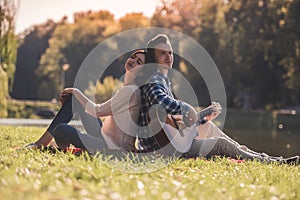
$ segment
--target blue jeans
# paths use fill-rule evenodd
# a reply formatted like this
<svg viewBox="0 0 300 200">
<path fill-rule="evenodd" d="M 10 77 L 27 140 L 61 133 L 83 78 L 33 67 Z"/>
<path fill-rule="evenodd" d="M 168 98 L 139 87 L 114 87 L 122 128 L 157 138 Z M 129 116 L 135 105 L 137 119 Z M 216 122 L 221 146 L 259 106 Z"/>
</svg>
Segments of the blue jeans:
<svg viewBox="0 0 300 200">
<path fill-rule="evenodd" d="M 59 111 L 51 123 L 47 130 L 54 137 L 56 142 L 59 147 L 69 147 L 72 143 L 75 147 L 87 149 L 91 153 L 102 149 L 107 147 L 104 139 L 101 134 L 102 122 L 99 118 L 94 117 L 85 112 L 85 109 L 72 95 L 67 98 Z M 71 120 L 76 112 L 79 115 L 87 134 L 82 133 L 77 129 L 67 124 L 71 121 Z"/>
</svg>

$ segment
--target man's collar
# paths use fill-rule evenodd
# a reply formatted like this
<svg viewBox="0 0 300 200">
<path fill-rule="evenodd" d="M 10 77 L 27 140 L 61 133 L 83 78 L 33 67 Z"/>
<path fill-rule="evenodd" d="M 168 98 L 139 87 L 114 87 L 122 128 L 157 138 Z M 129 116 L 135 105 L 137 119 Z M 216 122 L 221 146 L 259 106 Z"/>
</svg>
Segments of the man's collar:
<svg viewBox="0 0 300 200">
<path fill-rule="evenodd" d="M 154 74 L 156 74 L 163 78 L 166 82 L 166 83 L 170 85 L 171 84 L 170 80 L 168 76 L 159 71 L 158 71 Z"/>
</svg>

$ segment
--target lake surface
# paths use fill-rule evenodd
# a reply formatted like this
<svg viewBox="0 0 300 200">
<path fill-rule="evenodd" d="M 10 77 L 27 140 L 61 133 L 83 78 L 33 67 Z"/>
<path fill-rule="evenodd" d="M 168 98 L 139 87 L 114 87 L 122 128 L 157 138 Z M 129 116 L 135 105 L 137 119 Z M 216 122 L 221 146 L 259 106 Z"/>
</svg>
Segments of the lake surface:
<svg viewBox="0 0 300 200">
<path fill-rule="evenodd" d="M 283 156 L 287 156 L 300 155 L 300 134 L 296 132 L 288 131 L 283 131 L 273 132 L 269 130 L 243 130 L 231 129 L 227 129 L 223 131 L 225 131 L 228 135 L 241 144 L 248 146 L 249 148 L 258 152 L 264 152 L 270 155 L 279 156 L 279 155 Z"/>
<path fill-rule="evenodd" d="M 251 112 L 229 111 L 227 114 L 226 121 L 223 130 L 225 133 L 240 143 L 245 145 L 254 150 L 260 152 L 264 152 L 271 155 L 277 156 L 281 155 L 286 157 L 287 156 L 300 155 L 300 115 L 290 114 L 282 114 L 271 112 Z"/>
</svg>

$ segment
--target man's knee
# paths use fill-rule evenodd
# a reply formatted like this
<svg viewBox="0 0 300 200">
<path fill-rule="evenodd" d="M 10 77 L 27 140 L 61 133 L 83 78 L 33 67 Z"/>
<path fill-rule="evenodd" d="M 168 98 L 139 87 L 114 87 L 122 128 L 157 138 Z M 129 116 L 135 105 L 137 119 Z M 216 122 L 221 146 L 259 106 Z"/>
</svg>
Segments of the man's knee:
<svg viewBox="0 0 300 200">
<path fill-rule="evenodd" d="M 217 138 L 217 143 L 220 145 L 228 145 L 230 142 L 229 143 L 228 139 L 221 137 L 219 138 Z"/>
</svg>

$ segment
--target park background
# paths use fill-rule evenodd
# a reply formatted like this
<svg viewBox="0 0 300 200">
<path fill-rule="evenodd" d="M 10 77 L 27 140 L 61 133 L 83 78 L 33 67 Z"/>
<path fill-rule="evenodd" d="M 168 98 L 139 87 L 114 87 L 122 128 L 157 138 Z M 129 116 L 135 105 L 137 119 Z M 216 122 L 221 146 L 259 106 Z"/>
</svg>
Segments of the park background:
<svg viewBox="0 0 300 200">
<path fill-rule="evenodd" d="M 152 27 L 162 27 L 181 32 L 191 37 L 204 47 L 216 64 L 224 81 L 227 97 L 227 117 L 224 126 L 225 131 L 240 142 L 260 151 L 276 155 L 282 154 L 287 156 L 300 153 L 299 115 L 300 85 L 300 16 L 298 12 L 300 8 L 300 2 L 291 0 L 257 0 L 253 1 L 247 0 L 232 1 L 226 0 L 185 0 L 159 1 L 152 16 L 146 16 L 141 12 L 131 12 L 117 18 L 110 11 L 102 9 L 99 2 L 99 10 L 85 10 L 74 13 L 72 23 L 66 15 L 59 20 L 48 19 L 43 22 L 29 27 L 24 31 L 16 33 L 15 23 L 18 9 L 15 1 L 1 0 L 1 29 L 0 104 L 0 118 L 38 118 L 43 111 L 59 109 L 57 101 L 59 93 L 63 87 L 72 85 L 78 69 L 89 52 L 97 45 L 106 39 L 118 33 L 135 28 Z M 102 102 L 111 96 L 113 89 L 120 83 L 119 79 L 124 72 L 122 68 L 123 56 L 113 62 L 100 79 L 98 83 L 92 82 L 85 92 L 89 94 L 96 89 L 97 101 Z M 207 106 L 211 101 L 204 81 L 189 63 L 179 57 L 175 57 L 174 68 L 180 71 L 190 82 L 198 96 L 199 106 Z M 145 40 L 142 33 L 137 39 L 137 44 Z M 175 93 L 180 90 L 180 84 L 176 84 Z"/>
</svg>

